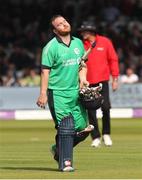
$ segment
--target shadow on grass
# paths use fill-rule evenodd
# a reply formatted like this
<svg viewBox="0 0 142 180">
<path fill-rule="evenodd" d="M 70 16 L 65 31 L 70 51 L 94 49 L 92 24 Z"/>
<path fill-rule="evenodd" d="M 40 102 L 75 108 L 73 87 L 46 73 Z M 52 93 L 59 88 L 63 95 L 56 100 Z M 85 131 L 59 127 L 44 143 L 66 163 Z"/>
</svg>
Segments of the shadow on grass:
<svg viewBox="0 0 142 180">
<path fill-rule="evenodd" d="M 11 170 L 30 170 L 35 171 L 33 170 L 38 171 L 38 170 L 41 171 L 54 171 L 59 172 L 59 170 L 54 168 L 50 168 L 38 167 L 0 167 L 0 169 Z"/>
</svg>

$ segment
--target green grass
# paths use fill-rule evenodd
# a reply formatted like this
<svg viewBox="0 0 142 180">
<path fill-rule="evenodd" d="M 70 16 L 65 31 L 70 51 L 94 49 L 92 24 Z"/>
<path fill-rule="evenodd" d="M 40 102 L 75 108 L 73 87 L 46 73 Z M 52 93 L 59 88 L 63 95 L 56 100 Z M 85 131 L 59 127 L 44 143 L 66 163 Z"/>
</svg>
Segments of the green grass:
<svg viewBox="0 0 142 180">
<path fill-rule="evenodd" d="M 50 145 L 54 143 L 54 137 L 55 133 L 54 126 L 52 121 L 0 121 L 0 179 L 68 179 L 134 179 L 138 179 L 142 178 L 142 119 L 112 119 L 112 131 L 113 147 L 106 147 L 103 145 L 97 149 L 90 147 L 91 142 L 91 138 L 89 137 L 83 142 L 78 145 L 74 150 L 74 166 L 76 170 L 75 172 L 67 173 L 63 173 L 58 171 L 56 162 L 53 160 L 49 150 L 50 149 Z M 101 121 L 99 121 L 101 127 Z"/>
</svg>

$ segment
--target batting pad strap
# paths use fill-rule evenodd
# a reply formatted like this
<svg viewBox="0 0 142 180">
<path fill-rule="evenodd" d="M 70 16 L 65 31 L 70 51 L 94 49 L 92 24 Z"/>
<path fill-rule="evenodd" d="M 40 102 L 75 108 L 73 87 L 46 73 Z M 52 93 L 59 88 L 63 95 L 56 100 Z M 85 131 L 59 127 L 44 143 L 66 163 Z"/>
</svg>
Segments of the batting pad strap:
<svg viewBox="0 0 142 180">
<path fill-rule="evenodd" d="M 70 166 L 72 166 L 73 162 L 73 146 L 75 131 L 73 118 L 70 114 L 70 116 L 65 117 L 62 119 L 60 124 L 58 128 L 59 142 L 59 168 L 62 172 L 63 171 L 65 167 Z"/>
<path fill-rule="evenodd" d="M 70 135 L 68 136 L 75 135 L 75 131 L 74 127 L 71 127 L 69 123 L 67 126 L 63 126 L 63 124 L 61 124 L 59 128 L 58 134 L 61 136 L 65 136 Z M 63 120 L 70 123 L 68 120 L 66 121 L 67 120 Z"/>
</svg>

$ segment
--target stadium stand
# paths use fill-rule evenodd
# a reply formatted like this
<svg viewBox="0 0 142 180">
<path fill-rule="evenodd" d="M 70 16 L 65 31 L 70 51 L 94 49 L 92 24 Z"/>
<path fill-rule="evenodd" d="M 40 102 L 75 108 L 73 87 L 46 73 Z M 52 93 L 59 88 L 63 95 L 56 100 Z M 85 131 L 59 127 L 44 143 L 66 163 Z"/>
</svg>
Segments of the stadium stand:
<svg viewBox="0 0 142 180">
<path fill-rule="evenodd" d="M 95 21 L 97 24 L 99 29 L 99 33 L 106 35 L 112 40 L 119 56 L 120 64 L 120 70 L 121 74 L 125 74 L 127 68 L 131 66 L 139 77 L 139 81 L 142 82 L 142 22 L 142 1 L 140 0 L 92 0 L 84 1 L 86 0 L 61 0 L 57 1 L 49 0 L 50 1 L 42 0 L 6 0 L 4 1 L 0 1 L 0 20 L 1 24 L 0 31 L 0 86 L 21 86 L 21 79 L 29 77 L 30 76 L 26 72 L 34 69 L 35 72 L 38 76 L 40 72 L 40 60 L 41 50 L 52 36 L 50 32 L 49 23 L 50 17 L 54 14 L 62 14 L 67 17 L 72 24 L 73 29 L 72 30 L 74 35 L 77 35 L 77 28 L 83 20 Z M 25 87 L 30 84 L 25 83 Z M 37 85 L 33 83 L 32 86 Z"/>
</svg>

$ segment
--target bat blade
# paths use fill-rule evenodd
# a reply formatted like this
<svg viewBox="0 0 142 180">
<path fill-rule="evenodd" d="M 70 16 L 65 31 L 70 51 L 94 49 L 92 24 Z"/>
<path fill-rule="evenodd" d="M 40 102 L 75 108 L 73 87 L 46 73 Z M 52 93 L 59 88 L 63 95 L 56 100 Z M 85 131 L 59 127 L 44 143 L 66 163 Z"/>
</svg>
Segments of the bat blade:
<svg viewBox="0 0 142 180">
<path fill-rule="evenodd" d="M 82 61 L 86 61 L 86 60 L 88 57 L 88 55 L 91 51 L 91 46 L 84 54 L 81 59 Z"/>
<path fill-rule="evenodd" d="M 84 54 L 81 59 L 81 61 L 85 61 L 84 62 L 87 60 L 88 56 L 91 51 L 96 45 L 96 41 L 94 41 L 91 45 L 91 46 Z"/>
</svg>

